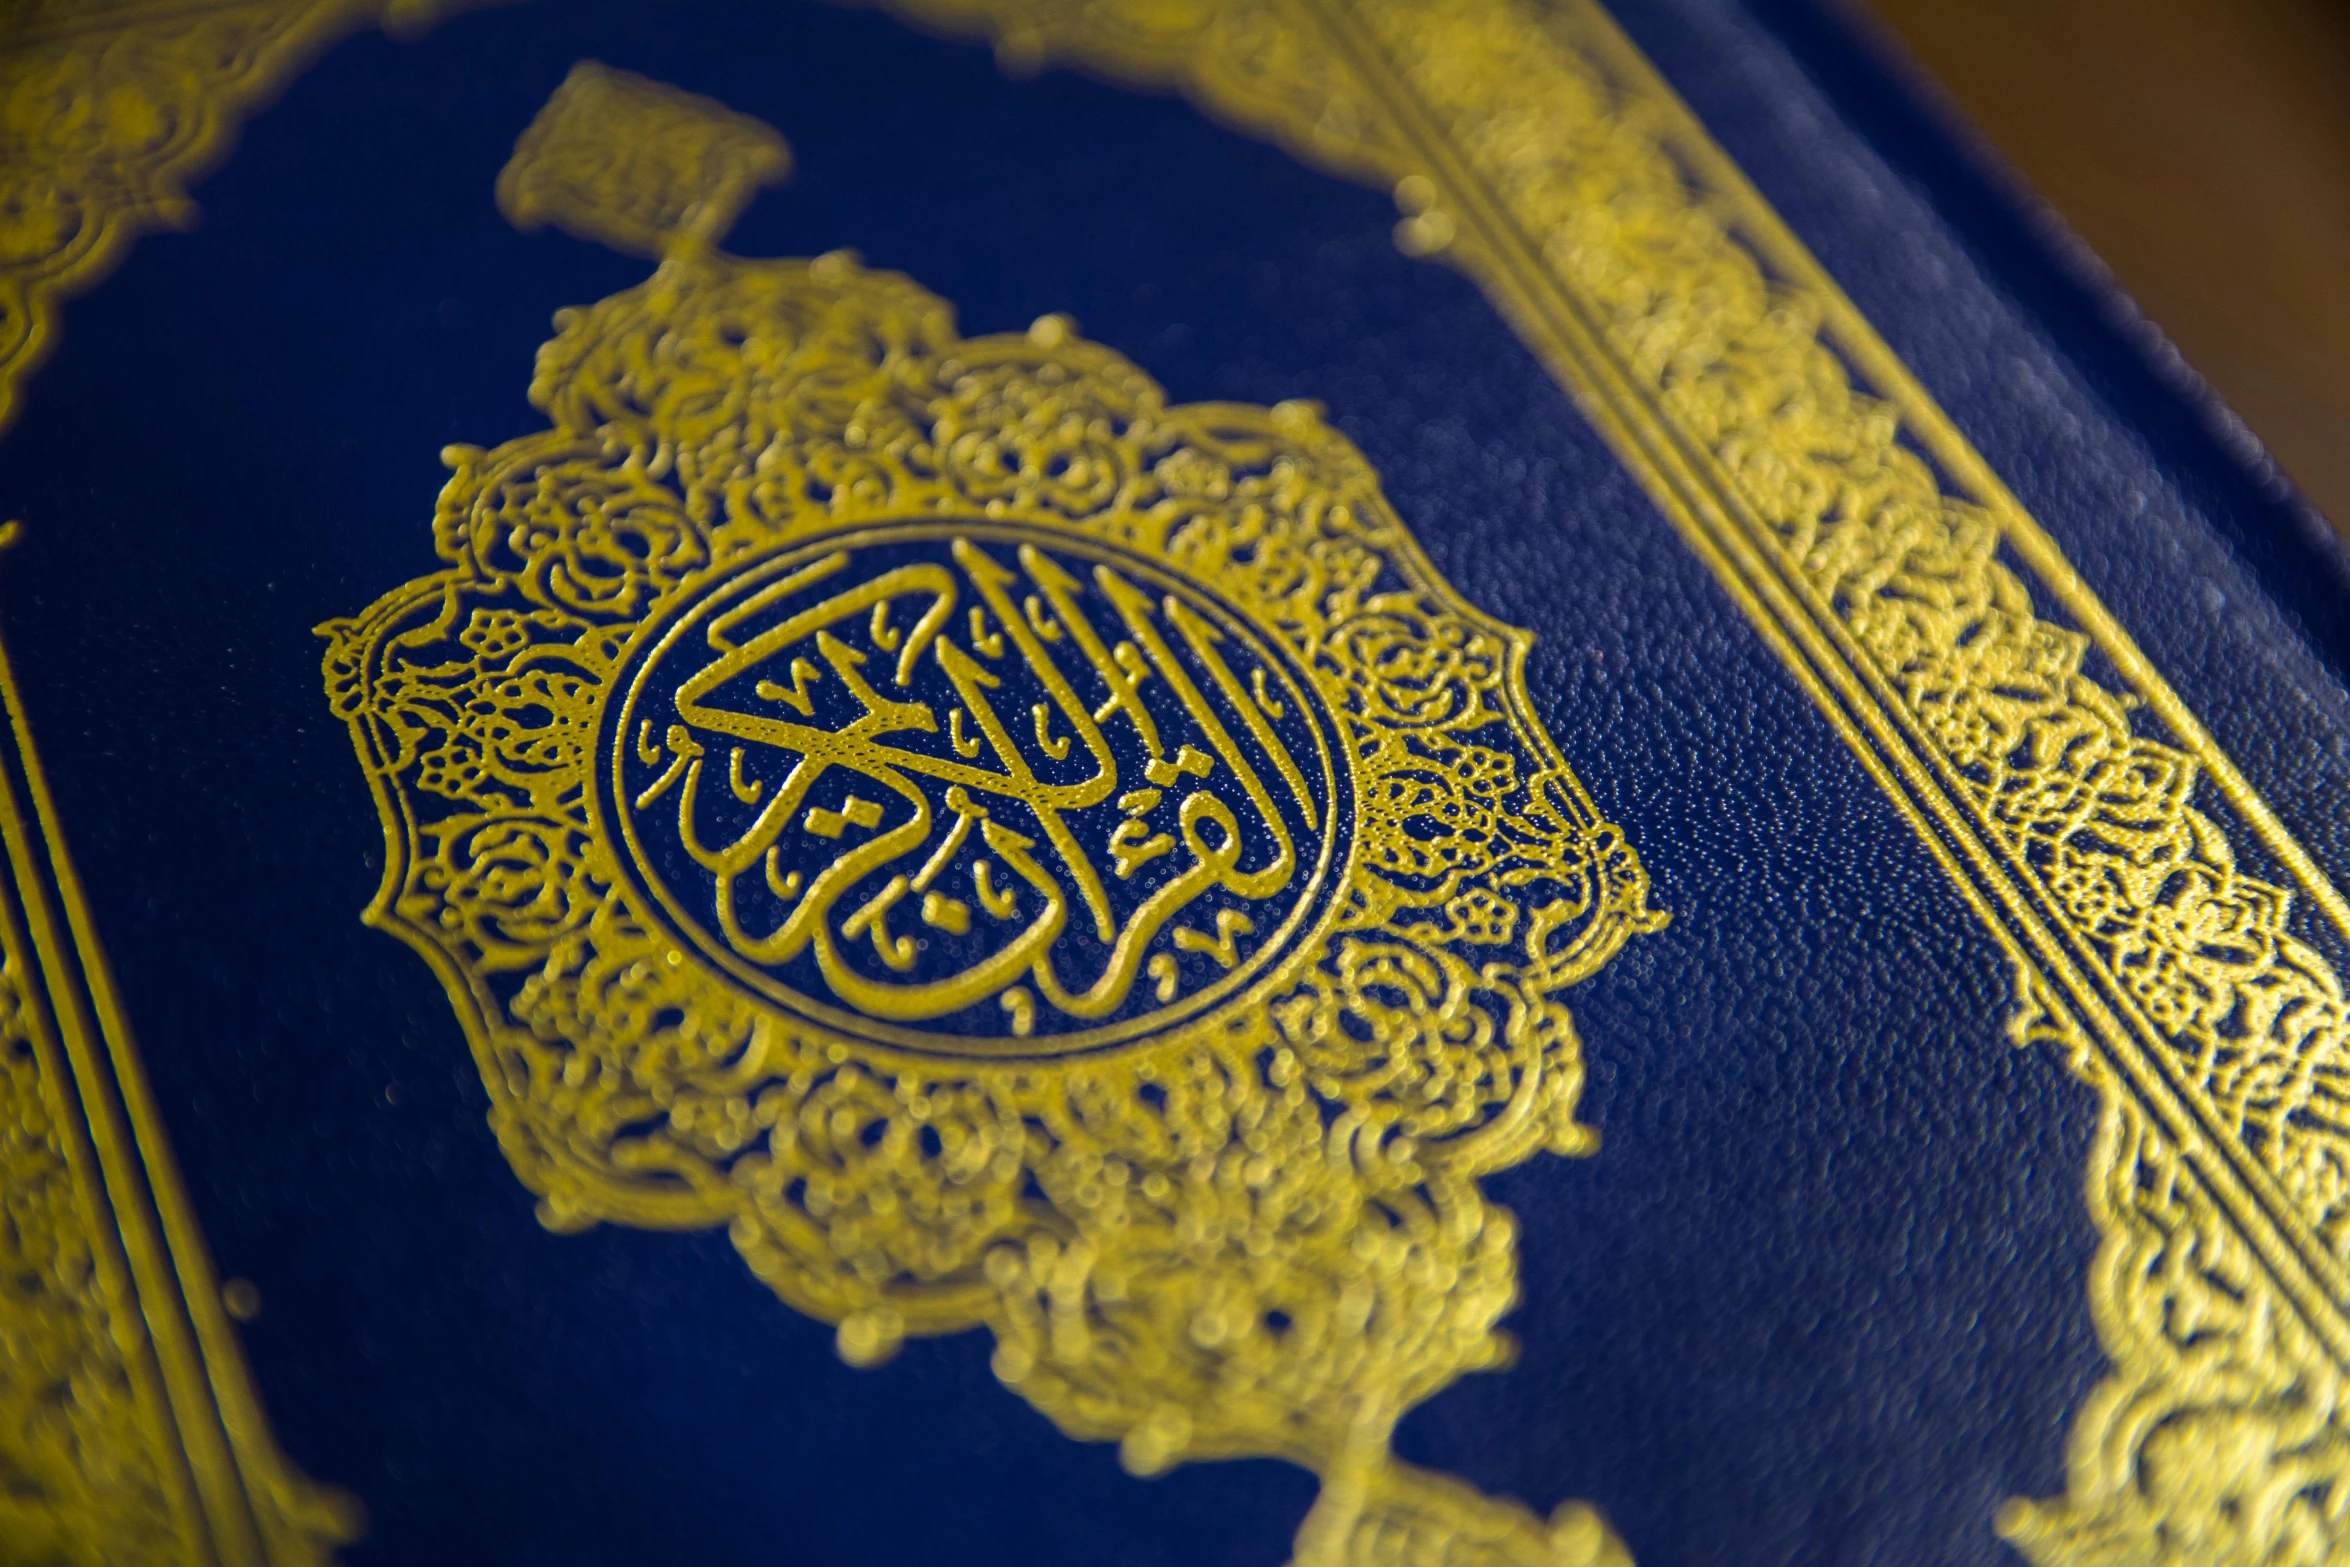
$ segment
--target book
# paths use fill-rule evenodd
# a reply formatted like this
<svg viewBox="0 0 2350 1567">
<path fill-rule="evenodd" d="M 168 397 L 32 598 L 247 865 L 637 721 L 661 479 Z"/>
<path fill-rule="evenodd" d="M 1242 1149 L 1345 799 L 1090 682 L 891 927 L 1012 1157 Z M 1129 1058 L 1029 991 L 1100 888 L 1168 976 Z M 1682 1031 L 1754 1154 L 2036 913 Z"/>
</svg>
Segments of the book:
<svg viewBox="0 0 2350 1567">
<path fill-rule="evenodd" d="M 0 1560 L 42 1563 L 924 1561 L 1550 1564 L 2330 1560 L 2350 1505 L 2350 1054 L 2345 577 L 2322 526 L 1834 17 L 1785 0 L 890 0 L 890 4 L 29 3 L 9 20 L 0 270 L 0 826 L 8 1225 L 0 1231 Z"/>
</svg>

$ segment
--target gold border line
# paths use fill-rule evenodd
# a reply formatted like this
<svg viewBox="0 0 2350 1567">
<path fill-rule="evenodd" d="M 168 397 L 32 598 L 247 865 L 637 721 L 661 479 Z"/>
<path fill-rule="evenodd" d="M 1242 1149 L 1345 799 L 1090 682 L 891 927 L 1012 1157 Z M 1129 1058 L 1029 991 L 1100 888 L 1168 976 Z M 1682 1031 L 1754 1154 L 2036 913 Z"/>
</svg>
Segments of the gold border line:
<svg viewBox="0 0 2350 1567">
<path fill-rule="evenodd" d="M 260 1561 L 258 1534 L 208 1390 L 201 1351 L 178 1301 L 173 1263 L 141 1179 L 142 1156 L 108 1070 L 122 1055 L 117 1039 L 100 1039 L 90 1012 L 94 996 L 75 984 L 75 956 L 64 943 L 13 782 L 0 774 L 0 827 L 27 918 L 40 977 L 64 1043 L 83 1130 L 92 1142 L 132 1284 L 125 1297 L 136 1301 L 156 1360 L 181 1454 L 191 1470 L 207 1528 L 220 1560 L 239 1564 Z M 10 658 L 0 645 L 0 706 L 5 706 L 13 760 L 23 773 L 44 836 L 54 845 L 46 790 L 31 743 Z M 105 981 L 86 967 L 79 974 L 94 990 Z M 77 892 L 62 887 L 73 926 Z M 53 876 L 59 867 L 53 855 L 46 868 Z"/>
<path fill-rule="evenodd" d="M 1767 535 L 1709 451 L 1693 443 L 1633 385 L 1574 299 L 1538 261 L 1501 200 L 1422 117 L 1417 91 L 1396 76 L 1376 44 L 1354 33 L 1352 9 L 1323 0 L 1300 0 L 1342 46 L 1373 93 L 1386 99 L 1414 152 L 1426 160 L 1464 228 L 1456 248 L 1470 273 L 1502 293 L 1497 302 L 1625 459 L 1838 731 L 1910 819 L 1960 885 L 2010 953 L 2032 952 L 2057 976 L 2099 1049 L 2197 1169 L 2298 1313 L 2340 1362 L 2350 1365 L 2350 1323 L 2343 1270 L 2257 1160 L 2222 1123 L 2168 1050 L 2143 1048 L 2162 1037 L 2096 959 L 2048 927 L 2027 890 L 2031 874 L 2005 845 L 1990 844 L 1949 792 L 1948 762 L 1908 742 L 1897 701 L 1839 621 L 1800 579 L 1774 568 L 1754 542 Z M 1700 152 L 1739 210 L 1831 308 L 1830 328 L 1857 341 L 1864 379 L 1872 361 L 1898 362 L 1617 28 L 1593 7 L 1582 19 L 1616 57 L 1606 64 L 1634 78 L 1630 95 L 1672 105 L 1674 151 Z M 2186 711 L 2100 605 L 2090 619 L 2109 655 L 2165 713 Z M 2070 601 L 2096 602 L 2048 537 L 2001 487 L 1992 494 L 2033 555 L 2057 565 L 2051 587 Z M 1902 370 L 1905 418 L 1987 480 L 1985 464 Z M 2331 913 L 2342 901 L 2263 805 L 2254 822 Z M 2191 718 L 2179 734 L 2219 776 L 2231 803 L 2250 789 Z"/>
<path fill-rule="evenodd" d="M 2051 535 L 2029 512 L 1738 166 L 1703 130 L 1655 68 L 1609 16 L 1597 31 L 1610 52 L 1609 68 L 1632 81 L 1639 96 L 1670 102 L 1680 113 L 1674 147 L 1702 170 L 1702 183 L 1729 196 L 1754 247 L 1769 263 L 1830 308 L 1826 325 L 1873 392 L 1900 406 L 1903 426 L 1927 444 L 1930 454 L 1968 494 L 1997 512 L 2003 538 L 2112 662 L 2127 683 L 2147 698 L 2167 727 L 2208 769 L 2224 796 L 2346 939 L 2350 939 L 2350 901 L 2326 876 L 2086 582 Z"/>
<path fill-rule="evenodd" d="M 1989 922 L 2024 974 L 2053 976 L 2108 1071 L 2091 1080 L 2125 1083 L 2199 1180 L 2204 1194 L 2337 1367 L 2350 1366 L 2343 1265 L 2194 1075 L 2178 1030 L 2160 1028 L 2026 852 L 2029 839 L 1999 832 L 1985 805 L 1970 800 L 1952 754 L 1908 738 L 1919 722 L 1882 668 L 1792 560 L 1768 552 L 1771 535 L 1716 456 L 1647 388 L 1627 388 L 1614 354 L 1578 355 L 1599 334 L 1564 289 L 1512 300 L 1512 270 L 1551 282 L 1501 194 L 1462 166 L 1442 193 L 1477 230 L 1464 248 L 1465 271 L 1485 282 L 1613 440 L 1786 665 L 1811 689 L 1828 719 L 1884 783 L 1894 783 L 1868 756 L 1874 748 L 1899 776 L 1896 796 L 1915 826 L 1928 813 L 1953 839 L 1927 832 L 1928 845 L 1965 888 L 1980 884 L 2007 917 Z M 2294 1385 L 2294 1352 L 2248 1338 L 2224 1345 L 2236 1368 L 2146 1325 L 2174 1292 L 2133 1275 L 2160 1255 L 2168 1266 L 2193 1266 L 2194 1196 L 2167 1229 L 2119 1210 L 2102 1192 L 2151 1178 L 2161 1208 L 2159 1152 L 2137 1151 L 2112 1100 L 2089 1174 L 2092 1206 L 2106 1237 L 2092 1285 L 2092 1310 L 2118 1365 L 2073 1427 L 2071 1495 L 2058 1504 L 2012 1505 L 2000 1514 L 1999 1531 L 2042 1560 L 2078 1559 L 2082 1550 L 2168 1551 L 2162 1540 L 2205 1527 L 2159 1475 L 2140 1476 L 2140 1464 L 2193 1462 L 2231 1471 L 2221 1484 L 2266 1490 L 2311 1485 L 2310 1461 L 2340 1485 L 2333 1463 L 2305 1450 L 2307 1419 L 2258 1402 Z M 1999 540 L 2039 580 L 2167 726 L 2173 747 L 2194 764 L 2338 929 L 2350 934 L 2344 901 L 2034 521 L 1614 25 L 1591 4 L 1574 5 L 1608 89 L 1663 114 L 1655 149 L 1678 164 L 1692 201 L 1726 206 L 1763 280 L 1776 271 L 1822 309 L 1817 341 L 1872 393 L 1890 395 L 1904 428 L 1957 484 L 1945 492 L 1988 502 Z M 2266 1463 L 2221 1455 L 2210 1419 L 2268 1425 L 2278 1451 Z M 2240 1532 L 2254 1552 L 2323 1523 L 2264 1507 Z M 2307 997 L 2322 1007 L 2339 989 L 2321 961 Z M 2314 1072 L 2324 1063 L 2290 1033 L 2276 1042 Z M 2262 1293 L 2256 1281 L 2239 1307 L 2258 1320 Z M 1408 101 L 1411 85 L 1391 80 L 1374 88 Z M 1372 74 L 1386 62 L 1361 49 L 1358 68 Z M 1692 468 L 1711 483 L 1686 492 Z"/>
<path fill-rule="evenodd" d="M 2269 848 L 2347 937 L 2350 907 L 2071 566 L 2049 534 L 2027 513 L 1825 271 L 1614 23 L 1593 5 L 1586 20 L 1635 96 L 1672 105 L 1672 148 L 1700 166 L 1701 183 L 1727 194 L 1757 251 L 1828 307 L 1826 326 L 1872 390 L 1900 404 L 1903 426 L 1929 443 L 1929 455 L 1997 513 L 2003 537 L 2161 716 Z M 2032 873 L 2012 848 L 1993 842 L 1993 856 L 1969 856 L 1974 874 L 1992 879 L 2018 933 L 2061 979 L 2105 1057 L 2132 1085 L 2188 1158 L 2210 1177 L 2214 1196 L 2238 1212 L 2240 1228 L 2336 1355 L 2350 1365 L 2350 1275 L 2316 1236 L 2268 1172 L 2222 1123 L 2167 1049 L 2133 1049 L 2123 1042 L 2159 1042 L 2163 1036 L 2072 930 L 2058 937 L 2033 906 Z M 1774 569 L 1748 542 L 1767 533 L 1751 514 L 1726 530 L 1746 569 L 1760 578 L 1782 627 L 1754 621 L 1790 664 L 1789 633 L 1815 659 L 1828 642 L 1826 670 L 1838 684 L 1857 686 L 1867 735 L 1932 803 L 1933 814 L 1965 840 L 1986 841 L 1953 796 L 1949 762 L 1901 736 L 1901 703 L 1837 617 L 1800 579 Z M 1733 509 L 1746 512 L 1732 481 L 1717 472 L 1710 488 Z M 1864 743 L 1842 712 L 1827 714 L 1855 748 Z M 2022 887 L 1994 868 L 2002 858 L 2013 865 Z M 1713 467 L 1713 454 L 1694 448 L 1694 463 Z M 1694 519 L 1669 512 L 1686 533 Z"/>
<path fill-rule="evenodd" d="M 65 1040 L 72 1075 L 169 1404 L 179 1445 L 202 1500 L 210 1558 L 228 1567 L 310 1559 L 329 1539 L 348 1536 L 357 1525 L 352 1503 L 296 1479 L 273 1442 L 225 1311 L 215 1274 L 70 858 L 26 719 L 12 661 L 0 644 L 0 705 L 6 708 L 9 738 L 46 848 L 46 866 L 71 944 L 62 937 L 12 780 L 0 775 L 0 829 L 26 908 L 41 975 Z"/>
<path fill-rule="evenodd" d="M 2238 871 L 2205 802 L 2246 826 L 2334 929 L 2350 937 L 2350 907 L 2034 521 L 1595 0 L 1225 0 L 1173 10 L 1148 0 L 871 0 L 924 27 L 992 39 L 1007 69 L 1024 73 L 1058 58 L 1128 85 L 1182 90 L 1207 114 L 1349 179 L 1394 180 L 1404 250 L 1446 257 L 1470 276 L 1585 413 L 1955 882 L 2019 973 L 2011 1038 L 2055 1044 L 2104 1097 L 2107 1120 L 2088 1169 L 2089 1204 L 2105 1240 L 2091 1279 L 2091 1309 L 2115 1370 L 2075 1420 L 2067 1499 L 2005 1509 L 1998 1528 L 2043 1561 L 2122 1559 L 2208 1525 L 2150 1464 L 2234 1465 L 2228 1485 L 2290 1501 L 2323 1474 L 2339 1503 L 2350 1469 L 2332 1448 L 2350 1421 L 2350 1276 L 2310 1215 L 2350 1222 L 2325 1180 L 2350 1170 L 2350 1135 L 2339 1127 L 2350 1018 L 2340 981 L 2286 920 L 2286 891 Z M 2089 746 L 2081 773 L 1997 756 L 1988 785 L 1961 772 L 1986 759 L 1942 742 L 1928 722 L 1993 722 L 1961 704 L 2003 702 L 2004 657 L 2022 682 L 2049 681 L 2022 711 Z M 2069 817 L 2004 816 L 1993 788 L 2013 782 L 2113 800 L 2115 822 L 2147 847 L 2075 843 Z M 1861 636 L 1899 618 L 1900 592 L 1969 616 L 1910 625 L 1921 695 L 1914 703 Z M 1729 465 L 1735 450 L 1787 485 L 1790 529 L 1818 511 L 1822 556 L 1799 560 Z M 2252 1556 L 2338 1527 L 2281 1502 L 2230 1528 Z M 2275 1448 L 2267 1461 L 2222 1455 L 2246 1422 Z M 1727 383 L 1684 409 L 1671 399 L 1684 370 Z M 2193 884 L 2181 899 L 2128 884 L 2150 868 Z M 1915 548 L 1923 579 L 1876 598 L 1876 574 L 1907 570 Z M 1980 669 L 1958 656 L 1967 636 L 2005 636 Z M 2120 684 L 2082 674 L 2078 652 L 2095 647 Z M 1571 247 L 1590 243 L 1611 262 L 1582 278 Z M 2157 724 L 2112 720 L 2129 692 Z M 2282 1183 L 2286 1170 L 2310 1188 L 2307 1214 Z M 2159 1025 L 2135 985 L 2180 1015 Z M 1761 318 L 1784 290 L 1791 323 Z M 2113 926 L 2082 910 L 2116 898 Z M 2056 619 L 2028 607 L 2035 591 L 2054 599 Z M 1595 218 L 1591 242 L 1570 226 L 1577 211 Z M 1857 592 L 1849 621 L 1826 594 Z M 2250 955 L 2205 952 L 2206 938 Z"/>
<path fill-rule="evenodd" d="M 101 1295 L 110 1308 L 108 1328 L 125 1365 L 169 1502 L 184 1537 L 213 1498 L 200 1498 L 186 1447 L 156 1428 L 180 1403 L 167 1389 L 152 1333 L 118 1315 L 139 1300 L 119 1212 L 110 1198 L 104 1167 L 120 1164 L 121 1128 L 110 1102 L 93 1101 L 85 1086 L 93 1081 L 86 1019 L 79 999 L 48 964 L 35 957 L 26 926 L 37 928 L 46 947 L 54 947 L 54 919 L 35 862 L 10 761 L 21 761 L 21 736 L 4 647 L 0 647 L 0 700 L 9 711 L 7 756 L 0 757 L 0 852 L 9 868 L 13 898 L 0 898 L 0 941 L 27 969 L 22 994 L 50 1112 L 78 1191 Z M 152 1253 L 142 1245 L 140 1274 L 154 1274 Z"/>
<path fill-rule="evenodd" d="M 1372 93 L 1384 100 L 1412 153 L 1425 160 L 1462 228 L 1454 249 L 1470 273 L 1501 293 L 1497 302 L 1650 490 L 1838 731 L 1900 804 L 1948 870 L 1985 893 L 1970 896 L 2012 955 L 2028 948 L 2059 976 L 2101 1049 L 2199 1169 L 2311 1328 L 2350 1364 L 2344 1273 L 2262 1167 L 2215 1116 L 2166 1051 L 2130 1047 L 2161 1036 L 2094 958 L 2055 934 L 2022 884 L 1998 867 L 2014 851 L 1990 844 L 1950 793 L 1945 760 L 1911 746 L 1899 719 L 1900 705 L 1842 625 L 1800 580 L 1774 568 L 1753 542 L 1766 534 L 1709 451 L 1695 444 L 1630 383 L 1575 299 L 1541 265 L 1503 203 L 1426 118 L 1417 91 L 1395 73 L 1377 44 L 1356 30 L 1353 8 L 1323 0 L 1298 0 L 1342 50 Z M 1770 225 L 1774 243 L 1801 257 L 1805 281 L 1830 302 L 1840 331 L 1867 335 L 1872 357 L 1892 356 L 1616 28 L 1595 10 L 1582 19 L 1618 57 L 1606 63 L 1636 75 L 1632 95 L 1673 105 L 1676 152 L 1701 147 L 1745 218 Z M 2141 654 L 2126 642 L 2108 651 L 2183 711 Z M 1904 411 L 1947 444 L 1964 440 L 1927 404 Z M 2077 575 L 2064 566 L 2062 587 L 2087 594 Z M 2053 554 L 2053 541 L 2031 524 L 2039 549 Z M 2117 638 L 2120 629 L 2101 608 L 2097 619 Z M 2292 857 L 2314 877 L 2315 868 L 2295 846 Z M 2200 728 L 2181 738 L 2210 747 Z M 2021 511 L 2002 489 L 2006 510 Z M 2249 790 L 2228 766 L 2237 790 Z"/>
</svg>

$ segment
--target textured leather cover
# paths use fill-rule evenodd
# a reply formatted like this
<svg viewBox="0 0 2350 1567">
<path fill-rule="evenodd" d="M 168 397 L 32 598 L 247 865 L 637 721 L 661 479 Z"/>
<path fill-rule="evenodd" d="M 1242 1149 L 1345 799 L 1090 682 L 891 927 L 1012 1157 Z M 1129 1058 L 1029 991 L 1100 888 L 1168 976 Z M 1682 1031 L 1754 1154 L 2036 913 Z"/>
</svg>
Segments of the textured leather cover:
<svg viewBox="0 0 2350 1567">
<path fill-rule="evenodd" d="M 795 166 L 725 237 L 735 256 L 810 257 L 846 248 L 948 300 L 967 339 L 1062 314 L 1184 402 L 1319 403 L 1460 598 L 1534 638 L 1522 676 L 1533 710 L 1670 915 L 1565 994 L 1585 1060 L 1586 1157 L 1538 1153 L 1483 1180 L 1517 1222 L 1513 1362 L 1452 1381 L 1402 1417 L 1395 1453 L 1535 1511 L 1587 1500 L 1642 1564 L 2012 1560 L 2013 1502 L 2066 1498 L 2068 1441 L 2126 1349 L 2094 1312 L 2102 1237 L 2087 1182 L 2105 1101 L 2050 1043 L 2016 1044 L 2018 962 L 1921 830 L 1590 413 L 1467 271 L 1398 249 L 1396 201 L 1182 98 L 970 42 L 824 4 L 563 2 L 456 13 L 409 37 L 367 30 L 324 46 L 194 190 L 201 222 L 137 239 L 110 277 L 71 301 L 0 445 L 0 513 L 24 525 L 0 569 L 0 610 L 20 706 L 201 1240 L 245 1321 L 230 1329 L 288 1468 L 357 1498 L 348 1563 L 1281 1562 L 1316 1496 L 1314 1476 L 1268 1455 L 1127 1474 L 1115 1442 L 1073 1441 L 994 1373 L 987 1331 L 916 1337 L 867 1370 L 751 1272 L 723 1228 L 549 1227 L 491 1131 L 483 1079 L 441 974 L 361 919 L 387 847 L 348 729 L 321 693 L 318 628 L 431 571 L 444 445 L 492 446 L 546 426 L 524 395 L 551 317 L 642 283 L 648 260 L 502 217 L 492 190 L 523 129 L 582 58 L 700 93 L 783 133 Z M 2252 460 L 1824 15 L 1794 5 L 1659 0 L 1617 8 L 1622 29 L 2041 529 L 2320 872 L 2350 868 L 2350 655 L 2335 557 Z M 2293 1538 L 2319 1552 L 2342 1501 L 2312 1479 Z M 2296 868 L 2239 834 L 2245 873 L 2292 885 Z M 2172 1464 L 2196 1471 L 2223 1438 L 2192 1422 Z M 2322 968 L 2341 933 L 2295 926 Z"/>
</svg>

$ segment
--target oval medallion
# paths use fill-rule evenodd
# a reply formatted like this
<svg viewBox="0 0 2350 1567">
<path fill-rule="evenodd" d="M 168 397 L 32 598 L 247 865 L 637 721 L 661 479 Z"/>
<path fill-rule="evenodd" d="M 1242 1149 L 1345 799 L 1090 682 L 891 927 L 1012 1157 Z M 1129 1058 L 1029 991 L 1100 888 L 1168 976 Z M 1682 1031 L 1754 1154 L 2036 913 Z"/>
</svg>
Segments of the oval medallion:
<svg viewBox="0 0 2350 1567">
<path fill-rule="evenodd" d="M 748 989 L 824 1024 L 892 1045 L 966 1053 L 1062 1053 L 1157 1031 L 1249 986 L 1329 915 L 1350 837 L 1351 795 L 1332 721 L 1311 679 L 1232 605 L 1156 563 L 1103 543 L 996 524 L 891 525 L 751 559 L 681 601 L 646 633 L 618 675 L 599 730 L 601 807 L 632 875 L 675 933 Z"/>
</svg>

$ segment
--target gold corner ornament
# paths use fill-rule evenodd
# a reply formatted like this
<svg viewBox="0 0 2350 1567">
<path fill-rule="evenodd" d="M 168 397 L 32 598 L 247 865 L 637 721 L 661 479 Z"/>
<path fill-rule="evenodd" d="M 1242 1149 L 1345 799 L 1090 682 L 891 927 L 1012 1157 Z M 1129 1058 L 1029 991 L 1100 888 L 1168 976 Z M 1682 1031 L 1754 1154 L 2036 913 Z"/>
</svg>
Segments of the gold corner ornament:
<svg viewBox="0 0 2350 1567">
<path fill-rule="evenodd" d="M 551 1226 L 724 1227 L 756 1275 L 870 1366 L 911 1335 L 989 1328 L 997 1375 L 1076 1438 L 1114 1441 L 1133 1472 L 1241 1454 L 1285 1457 L 1323 1478 L 1298 1561 L 1628 1562 L 1595 1510 L 1571 1504 L 1548 1519 L 1393 1457 L 1388 1434 L 1403 1413 L 1464 1373 L 1507 1362 L 1496 1322 L 1516 1301 L 1513 1220 L 1477 1182 L 1540 1151 L 1587 1154 L 1581 1051 L 1563 993 L 1659 917 L 1634 851 L 1596 809 L 1531 708 L 1521 671 L 1530 638 L 1466 606 L 1425 558 L 1360 454 L 1307 403 L 1172 405 L 1142 370 L 1051 316 L 1022 333 L 963 339 L 944 301 L 847 256 L 752 262 L 713 250 L 706 231 L 676 236 L 649 282 L 562 317 L 529 393 L 551 426 L 492 448 L 454 447 L 432 534 L 444 568 L 327 627 L 326 684 L 375 789 L 389 856 L 368 920 L 417 947 L 441 974 L 479 1058 L 501 1144 Z M 524 139 L 507 184 L 563 192 L 565 227 L 599 233 L 664 159 L 575 159 L 561 98 Z M 642 116 L 595 132 L 634 139 L 676 124 L 678 101 L 635 91 Z"/>
<path fill-rule="evenodd" d="M 196 210 L 186 188 L 226 151 L 244 114 L 261 105 L 317 53 L 370 21 L 409 36 L 468 0 L 14 0 L 0 21 L 0 431 L 12 421 L 27 381 L 51 348 L 62 303 L 106 276 L 144 232 L 190 226 Z"/>
</svg>

